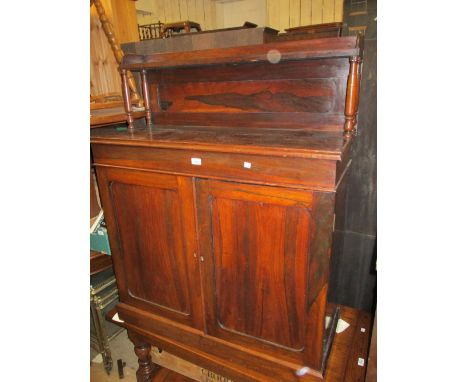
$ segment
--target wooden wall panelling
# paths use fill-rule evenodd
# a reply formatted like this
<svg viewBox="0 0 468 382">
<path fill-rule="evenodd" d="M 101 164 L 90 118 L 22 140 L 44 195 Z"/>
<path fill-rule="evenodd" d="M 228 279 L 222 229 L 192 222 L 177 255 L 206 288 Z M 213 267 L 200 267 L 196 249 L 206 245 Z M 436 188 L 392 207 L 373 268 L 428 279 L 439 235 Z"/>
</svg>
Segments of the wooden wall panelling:
<svg viewBox="0 0 468 382">
<path fill-rule="evenodd" d="M 342 22 L 343 20 L 343 0 L 335 0 L 335 6 L 334 4 L 335 14 L 334 21 L 337 22 Z"/>
<path fill-rule="evenodd" d="M 162 21 L 160 22 L 166 23 L 171 22 L 173 21 L 171 17 L 171 9 L 170 5 L 171 1 L 165 0 L 157 0 L 157 10 L 161 12 L 161 14 L 164 14 L 164 18 L 160 20 Z"/>
<path fill-rule="evenodd" d="M 91 80 L 90 93 L 93 96 L 112 93 L 121 93 L 121 82 L 117 64 L 114 54 L 101 24 L 95 5 L 91 5 L 90 10 L 90 76 Z M 135 2 L 130 0 L 100 0 L 107 17 L 110 22 L 117 41 L 120 43 L 129 42 L 134 42 L 139 40 L 136 16 Z"/>
<path fill-rule="evenodd" d="M 94 0 L 93 3 L 96 9 L 103 30 L 106 36 L 108 42 L 113 52 L 114 58 L 118 66 L 123 58 L 124 54 L 120 46 L 120 43 L 118 39 L 111 21 L 107 15 L 105 9 L 102 4 L 101 0 Z M 128 77 L 128 83 L 132 102 L 142 106 L 143 102 L 140 97 L 138 91 L 136 83 L 132 73 L 128 72 L 125 76 L 126 81 Z M 129 110 L 131 105 L 126 103 L 128 107 L 125 109 Z M 124 89 L 128 90 L 127 85 Z M 124 96 L 127 96 L 127 90 Z"/>
<path fill-rule="evenodd" d="M 290 27 L 299 26 L 301 23 L 301 11 L 302 13 L 301 4 L 301 0 L 290 0 L 289 5 L 290 9 L 289 14 L 289 23 Z"/>
<path fill-rule="evenodd" d="M 189 20 L 188 13 L 188 0 L 179 0 L 179 6 L 180 16 L 180 20 Z"/>
<path fill-rule="evenodd" d="M 280 31 L 284 31 L 284 29 L 286 29 L 290 27 L 289 18 L 290 9 L 289 4 L 289 0 L 279 0 L 279 6 L 280 18 L 279 16 L 280 22 Z"/>
<path fill-rule="evenodd" d="M 168 23 L 187 20 L 193 21 L 199 23 L 204 31 L 206 30 L 205 23 L 205 7 L 213 5 L 206 1 L 206 6 L 204 0 L 156 0 L 156 12 L 162 15 L 158 18 L 164 23 Z M 212 22 L 212 18 L 210 18 L 210 22 Z"/>
<path fill-rule="evenodd" d="M 199 23 L 201 22 L 197 19 L 196 5 L 196 1 L 192 0 L 187 0 L 187 16 L 190 21 L 193 21 Z"/>
<path fill-rule="evenodd" d="M 171 14 L 171 21 L 167 21 L 170 22 L 182 21 L 181 15 L 180 4 L 180 0 L 175 0 L 177 1 L 172 0 L 171 2 L 170 0 Z"/>
<path fill-rule="evenodd" d="M 192 0 L 190 1 L 195 3 L 195 17 L 193 21 L 197 22 L 201 25 L 202 29 L 202 30 L 206 30 L 205 20 L 204 9 L 204 4 L 203 0 Z"/>
<path fill-rule="evenodd" d="M 90 77 L 91 81 L 90 90 L 91 96 L 113 93 L 121 93 L 121 88 L 120 75 L 118 71 L 118 66 L 113 53 L 104 32 L 96 10 L 93 5 L 90 9 Z"/>
<path fill-rule="evenodd" d="M 269 0 L 266 2 L 268 18 L 268 26 L 282 31 L 286 28 L 315 24 L 335 22 L 341 22 L 343 17 L 343 0 Z M 287 26 L 286 20 L 289 19 L 289 26 Z"/>
<path fill-rule="evenodd" d="M 111 14 L 108 14 L 113 25 L 116 37 L 120 44 L 130 42 L 140 41 L 139 40 L 138 28 L 137 23 L 135 1 L 133 0 L 111 0 Z"/>
<path fill-rule="evenodd" d="M 310 25 L 312 22 L 311 18 L 312 6 L 312 0 L 301 0 L 300 5 L 300 24 L 301 26 Z"/>
<path fill-rule="evenodd" d="M 343 0 L 265 0 L 263 12 L 267 15 L 265 25 L 258 26 L 267 26 L 282 31 L 286 28 L 330 22 L 341 22 L 343 14 Z M 221 3 L 211 0 L 155 0 L 151 2 L 141 1 L 141 8 L 153 12 L 152 22 L 171 22 L 189 19 L 199 23 L 203 30 L 219 29 L 226 27 L 223 12 L 224 7 L 232 7 L 232 3 Z M 248 0 L 238 1 L 237 13 L 241 13 Z M 243 15 L 244 21 L 251 21 L 252 18 L 261 20 L 250 13 Z M 149 18 L 144 17 L 140 23 L 149 23 Z M 259 8 L 256 12 L 262 12 Z"/>
<path fill-rule="evenodd" d="M 158 22 L 166 23 L 167 19 L 166 12 L 166 6 L 165 8 L 164 0 L 156 0 L 155 4 L 155 8 L 156 14 L 157 16 L 155 21 Z"/>
<path fill-rule="evenodd" d="M 319 24 L 323 22 L 322 12 L 323 12 L 322 8 L 323 4 L 323 0 L 312 0 L 312 5 L 311 20 L 311 24 Z"/>
<path fill-rule="evenodd" d="M 322 23 L 330 23 L 335 21 L 335 0 L 323 0 L 322 9 Z"/>
<path fill-rule="evenodd" d="M 219 25 L 216 25 L 216 3 L 212 0 L 210 0 L 210 5 L 209 12 L 212 24 L 211 29 L 223 28 Z"/>
<path fill-rule="evenodd" d="M 214 29 L 221 28 L 221 26 L 218 27 L 216 24 L 215 8 L 215 4 L 214 1 L 210 0 L 204 0 L 204 6 L 205 22 L 205 26 L 204 30 L 210 30 Z"/>
<path fill-rule="evenodd" d="M 164 21 L 160 20 L 165 23 L 170 23 L 175 21 L 172 15 L 172 10 L 171 3 L 175 2 L 172 0 L 162 0 L 160 8 L 158 10 L 164 9 Z"/>
<path fill-rule="evenodd" d="M 269 26 L 275 29 L 280 30 L 280 17 L 279 4 L 278 0 L 267 0 L 267 20 L 268 26 Z"/>
</svg>

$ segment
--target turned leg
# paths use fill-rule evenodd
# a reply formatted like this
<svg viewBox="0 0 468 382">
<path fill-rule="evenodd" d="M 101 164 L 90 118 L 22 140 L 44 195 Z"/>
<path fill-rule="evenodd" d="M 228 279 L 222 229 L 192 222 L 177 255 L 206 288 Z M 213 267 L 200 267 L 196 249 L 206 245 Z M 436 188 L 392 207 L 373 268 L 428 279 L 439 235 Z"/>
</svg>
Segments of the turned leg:
<svg viewBox="0 0 468 382">
<path fill-rule="evenodd" d="M 139 367 L 136 373 L 137 379 L 138 382 L 151 382 L 154 376 L 160 367 L 151 361 L 151 345 L 146 341 L 139 336 L 134 333 L 130 332 L 128 334 L 130 339 L 134 344 L 134 351 L 138 358 Z"/>
<path fill-rule="evenodd" d="M 355 131 L 357 109 L 358 107 L 359 90 L 360 82 L 360 69 L 361 57 L 357 56 L 350 58 L 350 66 L 348 78 L 347 83 L 347 90 L 345 106 L 345 124 L 344 128 L 345 132 L 345 138 L 349 139 L 354 135 Z"/>
<path fill-rule="evenodd" d="M 142 92 L 143 90 L 144 103 L 146 119 L 146 122 L 148 126 L 152 124 L 151 117 L 151 113 L 149 99 L 149 91 L 148 87 L 146 74 L 146 70 L 142 70 L 141 72 Z"/>
<path fill-rule="evenodd" d="M 127 118 L 128 128 L 133 130 L 134 126 L 134 121 L 132 113 L 132 106 L 130 97 L 129 82 L 128 84 L 127 70 L 125 69 L 121 69 L 120 72 L 121 72 L 122 84 L 122 92 L 124 104 L 124 108 Z"/>
</svg>

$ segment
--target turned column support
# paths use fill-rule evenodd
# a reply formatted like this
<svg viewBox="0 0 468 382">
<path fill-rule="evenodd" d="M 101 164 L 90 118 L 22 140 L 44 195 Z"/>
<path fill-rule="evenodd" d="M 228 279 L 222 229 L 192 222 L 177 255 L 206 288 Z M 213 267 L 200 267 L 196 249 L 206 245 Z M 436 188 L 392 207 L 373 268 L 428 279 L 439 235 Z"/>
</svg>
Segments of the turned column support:
<svg viewBox="0 0 468 382">
<path fill-rule="evenodd" d="M 128 82 L 127 74 L 127 70 L 125 69 L 120 69 L 121 76 L 122 82 L 122 92 L 125 112 L 127 116 L 127 120 L 129 129 L 133 129 L 134 127 L 134 119 L 132 115 L 132 107 Z"/>
<path fill-rule="evenodd" d="M 141 82 L 144 101 L 144 105 L 146 117 L 146 121 L 147 125 L 152 125 L 151 114 L 149 99 L 149 91 L 147 81 L 146 70 L 141 70 Z"/>
<path fill-rule="evenodd" d="M 128 332 L 129 339 L 133 342 L 135 354 L 137 355 L 139 367 L 136 373 L 137 382 L 151 382 L 156 373 L 160 367 L 151 361 L 151 345 L 137 334 L 132 332 Z"/>
<path fill-rule="evenodd" d="M 360 80 L 360 76 L 361 56 L 355 56 L 350 58 L 350 66 L 348 78 L 347 83 L 347 87 L 345 109 L 345 118 L 344 133 L 346 138 L 351 138 L 355 131 L 356 119 L 358 106 L 359 94 Z"/>
</svg>

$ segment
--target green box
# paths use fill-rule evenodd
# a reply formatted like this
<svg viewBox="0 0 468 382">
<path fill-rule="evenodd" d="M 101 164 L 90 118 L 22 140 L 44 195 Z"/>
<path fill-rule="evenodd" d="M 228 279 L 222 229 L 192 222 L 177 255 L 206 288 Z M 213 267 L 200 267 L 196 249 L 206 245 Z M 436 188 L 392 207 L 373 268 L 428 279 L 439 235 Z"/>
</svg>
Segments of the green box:
<svg viewBox="0 0 468 382">
<path fill-rule="evenodd" d="M 110 245 L 109 244 L 108 235 L 103 216 L 101 217 L 100 222 L 94 230 L 90 235 L 90 249 L 98 252 L 102 252 L 111 255 Z"/>
</svg>

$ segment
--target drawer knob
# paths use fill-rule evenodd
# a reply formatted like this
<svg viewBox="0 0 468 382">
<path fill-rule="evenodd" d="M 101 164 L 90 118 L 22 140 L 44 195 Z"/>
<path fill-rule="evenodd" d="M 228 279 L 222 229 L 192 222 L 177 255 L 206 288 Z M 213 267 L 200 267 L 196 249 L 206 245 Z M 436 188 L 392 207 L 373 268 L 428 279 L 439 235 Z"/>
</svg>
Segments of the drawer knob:
<svg viewBox="0 0 468 382">
<path fill-rule="evenodd" d="M 191 164 L 194 165 L 201 165 L 202 163 L 201 158 L 197 158 L 193 157 L 191 159 Z"/>
<path fill-rule="evenodd" d="M 251 167 L 251 163 L 249 162 L 244 161 L 243 166 L 245 168 L 246 168 L 250 169 Z"/>
</svg>

